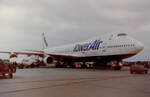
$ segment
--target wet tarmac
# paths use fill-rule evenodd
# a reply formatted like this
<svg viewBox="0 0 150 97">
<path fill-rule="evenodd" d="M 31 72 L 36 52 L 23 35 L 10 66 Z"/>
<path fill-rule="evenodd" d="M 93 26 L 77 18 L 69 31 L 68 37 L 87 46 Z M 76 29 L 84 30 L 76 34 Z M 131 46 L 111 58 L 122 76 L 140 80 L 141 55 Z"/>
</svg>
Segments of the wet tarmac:
<svg viewBox="0 0 150 97">
<path fill-rule="evenodd" d="M 129 71 L 125 70 L 121 71 L 98 70 L 88 69 L 71 69 L 65 68 L 67 69 L 59 68 L 42 68 L 40 69 L 25 69 L 19 70 L 14 74 L 14 78 L 12 79 L 0 79 L 0 97 L 150 97 L 150 73 L 146 75 L 144 74 L 135 74 L 131 75 Z"/>
</svg>

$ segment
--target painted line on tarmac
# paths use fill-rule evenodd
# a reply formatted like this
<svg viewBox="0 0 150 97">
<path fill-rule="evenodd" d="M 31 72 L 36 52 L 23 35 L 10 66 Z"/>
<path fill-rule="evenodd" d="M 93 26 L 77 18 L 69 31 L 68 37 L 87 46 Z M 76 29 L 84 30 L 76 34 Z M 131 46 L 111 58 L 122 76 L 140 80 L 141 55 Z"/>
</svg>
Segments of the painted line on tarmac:
<svg viewBox="0 0 150 97">
<path fill-rule="evenodd" d="M 71 78 L 61 79 L 47 80 L 34 80 L 28 81 L 30 80 L 25 81 L 11 82 L 4 82 L 0 83 L 0 85 L 8 85 L 19 84 L 23 84 L 34 83 L 38 83 L 51 82 L 62 81 L 66 81 L 79 80 L 84 80 L 97 79 L 105 79 L 106 77 L 95 77 L 93 78 Z M 114 77 L 108 77 L 110 78 L 107 77 L 109 79 L 118 78 L 127 77 L 131 77 L 129 76 L 112 76 Z"/>
<path fill-rule="evenodd" d="M 103 78 L 98 77 L 100 78 L 81 78 L 85 80 L 80 80 L 79 82 L 79 79 L 74 80 L 74 82 L 70 82 L 61 84 L 53 85 L 49 85 L 37 87 L 28 88 L 24 89 L 18 89 L 10 91 L 6 91 L 0 92 L 0 95 L 3 95 L 13 93 L 21 92 L 35 90 L 47 88 L 51 88 L 55 87 L 66 86 L 78 84 L 87 82 L 100 81 L 108 80 L 122 78 L 132 77 L 130 76 L 119 76 L 115 77 Z M 68 80 L 66 79 L 64 80 L 60 80 L 63 81 Z M 49 80 L 52 81 L 56 81 L 54 80 Z M 73 79 L 68 79 L 71 80 Z M 32 81 L 27 81 L 30 82 Z M 42 81 L 37 81 L 40 82 Z"/>
</svg>

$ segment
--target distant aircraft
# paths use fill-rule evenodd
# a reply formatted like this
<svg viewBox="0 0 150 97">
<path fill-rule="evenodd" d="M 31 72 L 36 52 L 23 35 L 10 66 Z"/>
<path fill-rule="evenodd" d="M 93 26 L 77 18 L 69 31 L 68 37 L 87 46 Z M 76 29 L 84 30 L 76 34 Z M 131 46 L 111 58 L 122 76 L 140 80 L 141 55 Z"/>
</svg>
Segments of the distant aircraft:
<svg viewBox="0 0 150 97">
<path fill-rule="evenodd" d="M 28 53 L 24 51 L 17 52 L 13 51 L 9 52 L 10 51 L 5 52 L 1 51 L 0 53 L 5 53 L 10 54 L 9 61 L 9 63 L 13 64 L 11 63 L 16 63 L 19 65 L 17 66 L 24 65 L 24 67 L 31 67 L 32 64 L 32 67 L 35 66 L 39 65 L 35 63 L 37 63 L 43 60 L 42 59 L 42 58 L 38 56 L 40 55 L 31 54 L 33 55 L 28 54 L 29 52 Z M 29 55 L 27 56 L 18 57 L 18 54 Z"/>
<path fill-rule="evenodd" d="M 22 64 L 26 67 L 30 67 L 30 66 L 34 64 L 35 66 L 37 65 L 33 63 L 35 63 L 40 62 L 38 61 L 42 61 L 40 60 L 42 59 L 37 56 L 31 55 L 33 56 L 23 57 L 17 57 L 17 55 L 15 56 L 16 55 L 12 56 L 11 54 L 11 57 L 9 61 L 11 63 L 17 63 L 19 67 L 19 63 L 21 66 Z"/>
<path fill-rule="evenodd" d="M 123 59 L 131 57 L 135 55 L 141 51 L 144 47 L 142 43 L 124 33 L 104 35 L 100 37 L 96 37 L 82 42 L 66 45 L 52 48 L 49 48 L 49 45 L 47 41 L 46 40 L 45 35 L 46 34 L 42 33 L 43 43 L 44 49 L 39 51 L 37 50 L 27 50 L 27 52 L 13 52 L 16 54 L 38 55 L 42 57 L 44 57 L 44 63 L 46 64 L 50 64 L 55 61 L 57 62 L 56 67 L 61 67 L 62 65 L 62 64 L 59 64 L 63 62 L 63 67 L 64 66 L 67 66 L 74 67 L 74 62 L 82 62 L 84 63 L 80 66 L 82 67 L 86 67 L 85 62 L 94 62 L 99 63 L 96 65 L 107 65 L 108 62 L 113 61 L 117 61 L 117 67 L 120 67 L 119 64 Z M 0 53 L 4 53 L 2 52 L 0 52 Z"/>
</svg>

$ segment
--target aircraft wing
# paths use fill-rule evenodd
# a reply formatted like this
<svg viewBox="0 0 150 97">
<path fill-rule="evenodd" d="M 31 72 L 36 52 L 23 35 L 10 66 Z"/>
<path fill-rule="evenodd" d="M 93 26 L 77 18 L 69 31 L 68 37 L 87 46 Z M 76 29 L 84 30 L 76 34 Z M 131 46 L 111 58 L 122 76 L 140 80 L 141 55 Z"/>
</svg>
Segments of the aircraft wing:
<svg viewBox="0 0 150 97">
<path fill-rule="evenodd" d="M 36 55 L 42 57 L 44 57 L 45 53 L 44 55 L 44 51 L 34 50 L 29 50 L 25 49 L 24 51 L 0 51 L 0 53 L 12 54 L 16 54 L 16 55 L 20 54 L 25 55 L 30 55 L 28 56 L 32 55 Z M 59 57 L 62 58 L 66 58 L 69 59 L 67 58 L 72 59 L 76 59 L 77 57 L 70 55 L 66 55 L 52 54 L 46 54 L 55 58 Z"/>
<path fill-rule="evenodd" d="M 5 51 L 0 51 L 0 53 L 12 54 L 11 53 L 13 52 Z"/>
<path fill-rule="evenodd" d="M 77 57 L 69 55 L 65 55 L 53 54 L 46 54 L 55 58 L 59 57 L 62 58 L 67 58 L 76 59 Z M 34 50 L 30 50 L 26 49 L 26 51 L 28 51 L 38 53 L 43 53 L 44 55 L 44 51 Z"/>
<path fill-rule="evenodd" d="M 17 54 L 30 55 L 37 55 L 43 57 L 44 56 L 44 52 L 40 51 L 42 52 L 35 52 L 23 51 L 0 51 L 0 53 L 13 54 Z"/>
<path fill-rule="evenodd" d="M 25 49 L 25 51 L 33 52 L 40 53 L 44 53 L 44 51 L 37 50 L 33 50 Z"/>
</svg>

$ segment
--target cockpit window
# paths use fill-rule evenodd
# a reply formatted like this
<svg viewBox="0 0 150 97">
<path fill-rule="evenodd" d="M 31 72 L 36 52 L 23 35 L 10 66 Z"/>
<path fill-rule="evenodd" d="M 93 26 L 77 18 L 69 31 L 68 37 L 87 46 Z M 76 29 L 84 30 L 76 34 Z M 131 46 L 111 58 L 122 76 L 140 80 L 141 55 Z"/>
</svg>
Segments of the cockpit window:
<svg viewBox="0 0 150 97">
<path fill-rule="evenodd" d="M 117 37 L 122 36 L 127 36 L 127 34 L 125 33 L 121 33 L 117 35 L 119 36 Z"/>
</svg>

